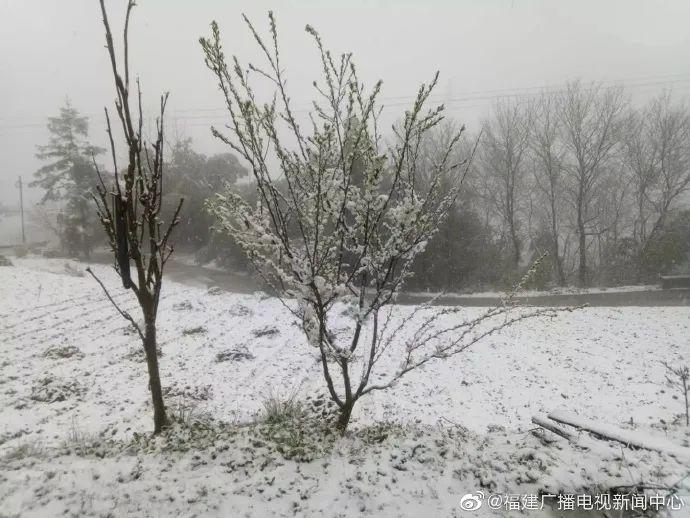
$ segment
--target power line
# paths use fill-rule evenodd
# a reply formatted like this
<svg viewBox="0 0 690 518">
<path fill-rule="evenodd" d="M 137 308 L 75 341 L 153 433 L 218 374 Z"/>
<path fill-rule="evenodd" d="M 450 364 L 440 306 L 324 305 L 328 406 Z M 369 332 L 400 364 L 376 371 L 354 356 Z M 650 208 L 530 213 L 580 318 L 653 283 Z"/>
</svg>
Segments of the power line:
<svg viewBox="0 0 690 518">
<path fill-rule="evenodd" d="M 435 102 L 442 102 L 450 110 L 464 109 L 482 106 L 487 101 L 509 98 L 525 98 L 542 95 L 556 95 L 566 91 L 567 82 L 555 85 L 540 85 L 502 89 L 480 90 L 463 92 L 461 96 L 449 98 L 445 97 L 441 94 L 436 94 L 429 98 Z M 621 80 L 608 80 L 584 82 L 583 85 L 602 85 L 603 90 L 621 87 L 628 89 L 635 89 L 653 86 L 681 85 L 680 89 L 690 88 L 690 78 L 690 74 L 666 74 L 664 75 L 629 78 Z M 220 120 L 226 118 L 227 112 L 225 108 L 189 108 L 170 111 L 166 118 L 173 121 L 200 120 Z M 379 102 L 384 108 L 391 107 L 404 106 L 415 99 L 414 95 L 408 96 L 392 96 L 379 98 Z M 5 135 L 7 131 L 45 127 L 45 122 L 20 124 L 0 125 L 0 135 Z M 295 113 L 305 113 L 310 111 L 310 103 L 302 102 L 296 105 L 305 107 L 293 109 Z M 686 77 L 682 79 L 672 79 L 640 82 L 638 81 L 665 77 Z M 471 106 L 449 106 L 463 103 L 484 101 L 480 104 Z M 401 101 L 387 103 L 386 100 L 399 100 Z M 205 124 L 193 124 L 186 125 L 192 127 Z M 176 115 L 180 113 L 189 113 L 189 115 Z M 156 119 L 152 117 L 148 120 L 152 122 Z M 95 114 L 86 115 L 95 118 Z"/>
<path fill-rule="evenodd" d="M 566 92 L 566 85 L 561 85 L 556 89 L 544 89 L 531 92 L 494 95 L 475 97 L 464 97 L 444 98 L 440 95 L 430 97 L 431 101 L 443 103 L 447 111 L 456 111 L 460 109 L 467 109 L 485 106 L 490 101 L 508 98 L 513 98 L 518 99 L 523 98 L 536 97 L 542 95 L 557 95 Z M 644 83 L 623 85 L 619 84 L 614 84 L 601 87 L 606 90 L 623 86 L 629 89 L 646 88 L 650 86 L 660 86 L 679 83 L 690 83 L 690 79 L 690 78 L 682 80 L 650 82 Z M 227 118 L 225 110 L 219 110 L 219 115 L 170 116 L 171 120 L 175 121 L 198 120 L 206 120 L 210 122 Z M 413 96 L 408 98 L 408 102 L 384 103 L 382 98 L 380 103 L 384 108 L 388 108 L 409 105 L 416 97 Z M 200 123 L 193 123 L 185 125 L 189 127 L 203 126 L 208 124 Z M 294 109 L 293 112 L 298 113 L 305 113 L 311 110 L 306 109 Z M 461 103 L 483 101 L 478 104 L 466 105 Z M 680 89 L 690 88 L 690 84 L 681 87 Z M 505 89 L 504 92 L 508 92 L 513 90 Z M 535 89 L 540 87 L 530 87 Z"/>
<path fill-rule="evenodd" d="M 566 92 L 567 83 L 558 85 L 525 87 L 510 89 L 489 90 L 470 92 L 465 92 L 463 97 L 443 98 L 442 94 L 431 95 L 430 99 L 440 99 L 445 104 L 470 101 L 492 100 L 510 97 L 537 96 L 543 94 L 551 95 Z M 589 85 L 615 83 L 608 86 L 602 86 L 605 90 L 621 86 L 634 89 L 640 87 L 659 86 L 682 83 L 690 83 L 690 77 L 683 79 L 638 83 L 626 83 L 622 81 L 593 81 L 582 84 Z M 417 96 L 399 96 L 395 97 L 382 97 L 377 100 L 386 107 L 403 106 L 414 100 Z M 211 118 L 215 118 L 215 115 L 201 115 L 179 116 L 172 115 L 171 118 L 175 120 L 187 120 Z M 199 109 L 198 111 L 216 112 L 223 114 L 227 113 L 224 108 L 214 109 Z M 386 99 L 406 99 L 408 102 L 386 103 Z M 307 112 L 308 108 L 296 108 L 294 112 Z M 473 94 L 484 94 L 502 92 L 496 95 L 473 96 Z M 518 93 L 527 90 L 536 90 L 532 92 Z M 682 88 L 690 87 L 689 84 Z"/>
</svg>

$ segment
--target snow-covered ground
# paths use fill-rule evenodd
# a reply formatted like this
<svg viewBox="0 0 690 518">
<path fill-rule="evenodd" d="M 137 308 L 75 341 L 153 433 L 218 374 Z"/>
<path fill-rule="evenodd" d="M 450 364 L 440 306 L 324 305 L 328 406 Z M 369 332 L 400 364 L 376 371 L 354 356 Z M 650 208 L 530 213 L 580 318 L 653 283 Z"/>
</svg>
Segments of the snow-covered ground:
<svg viewBox="0 0 690 518">
<path fill-rule="evenodd" d="M 575 413 L 603 423 L 654 435 L 680 448 L 690 448 L 690 430 L 679 421 L 683 406 L 679 391 L 668 386 L 661 361 L 690 364 L 690 308 L 587 308 L 550 318 L 530 319 L 491 337 L 461 355 L 430 364 L 404 378 L 396 388 L 364 398 L 354 412 L 351 434 L 297 462 L 284 458 L 260 426 L 251 424 L 267 398 L 274 395 L 312 401 L 323 393 L 320 365 L 288 311 L 277 301 L 262 294 L 242 295 L 166 282 L 162 296 L 159 321 L 162 381 L 170 408 L 179 415 L 212 416 L 228 425 L 213 424 L 203 435 L 205 447 L 184 451 L 186 429 L 182 425 L 167 441 L 138 439 L 129 447 L 134 436 L 151 430 L 146 371 L 138 338 L 107 300 L 81 263 L 28 257 L 0 270 L 0 355 L 0 515 L 55 516 L 62 514 L 105 516 L 264 516 L 268 515 L 329 516 L 479 516 L 490 512 L 486 504 L 477 512 L 462 511 L 459 500 L 467 493 L 478 491 L 515 494 L 572 493 L 640 483 L 674 485 L 688 472 L 690 458 L 633 449 L 583 436 L 579 447 L 552 436 L 532 433 L 531 416 L 556 410 Z M 93 266 L 122 306 L 135 315 L 137 306 L 132 294 L 118 288 L 118 279 L 109 267 Z M 534 516 L 559 516 L 557 510 L 516 511 Z M 690 507 L 686 478 L 685 507 L 676 516 L 686 516 Z M 481 308 L 465 308 L 461 318 L 472 318 Z M 493 514 L 509 515 L 505 508 Z"/>
</svg>

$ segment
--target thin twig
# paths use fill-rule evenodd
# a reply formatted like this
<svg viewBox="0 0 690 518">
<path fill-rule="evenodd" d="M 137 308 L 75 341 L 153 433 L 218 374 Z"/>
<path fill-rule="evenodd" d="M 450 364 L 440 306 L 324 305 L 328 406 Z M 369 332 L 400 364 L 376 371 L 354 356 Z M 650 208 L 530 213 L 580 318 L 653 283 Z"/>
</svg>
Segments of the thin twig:
<svg viewBox="0 0 690 518">
<path fill-rule="evenodd" d="M 119 313 L 134 326 L 143 342 L 144 336 L 138 324 L 130 314 L 126 311 L 120 308 L 114 300 L 103 283 L 95 274 L 90 267 L 87 267 L 86 270 L 99 284 L 107 297 L 112 304 Z"/>
</svg>

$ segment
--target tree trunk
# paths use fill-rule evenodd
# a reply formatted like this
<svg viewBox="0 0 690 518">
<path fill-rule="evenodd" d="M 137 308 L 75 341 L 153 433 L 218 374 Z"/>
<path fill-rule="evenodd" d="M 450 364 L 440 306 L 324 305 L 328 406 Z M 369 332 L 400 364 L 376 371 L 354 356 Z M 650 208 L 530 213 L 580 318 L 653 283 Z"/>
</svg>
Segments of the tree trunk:
<svg viewBox="0 0 690 518">
<path fill-rule="evenodd" d="M 582 208 L 578 206 L 578 216 L 577 216 L 579 247 L 579 256 L 578 279 L 581 286 L 585 286 L 587 281 L 586 274 L 587 267 L 586 266 L 586 233 L 584 221 L 583 222 Z"/>
<path fill-rule="evenodd" d="M 579 261 L 578 274 L 579 282 L 581 286 L 586 286 L 586 237 L 583 229 L 579 230 Z"/>
<path fill-rule="evenodd" d="M 507 212 L 508 218 L 508 226 L 513 252 L 513 258 L 512 256 L 513 265 L 516 270 L 519 268 L 521 260 L 521 253 L 519 236 L 517 235 L 515 216 L 514 203 L 511 197 L 507 198 L 508 202 Z M 507 190 L 506 197 L 511 196 L 514 190 Z"/>
<path fill-rule="evenodd" d="M 565 273 L 563 267 L 562 260 L 559 254 L 559 248 L 557 240 L 554 240 L 552 253 L 553 255 L 554 266 L 557 282 L 559 286 L 566 286 L 566 280 Z"/>
<path fill-rule="evenodd" d="M 156 327 L 155 320 L 151 320 L 147 319 L 145 328 L 144 345 L 145 352 L 149 377 L 149 383 L 154 411 L 154 434 L 158 434 L 167 426 L 168 422 L 163 397 L 160 379 L 159 371 L 157 350 Z"/>
<path fill-rule="evenodd" d="M 521 254 L 519 238 L 513 227 L 511 225 L 511 236 L 513 247 L 513 263 L 516 270 L 520 267 L 521 258 Z"/>
<path fill-rule="evenodd" d="M 80 214 L 82 226 L 81 239 L 81 244 L 85 259 L 89 262 L 91 254 L 90 238 L 88 234 L 89 222 L 88 214 L 86 208 L 83 203 L 80 206 Z"/>
<path fill-rule="evenodd" d="M 352 399 L 346 399 L 345 403 L 340 409 L 340 414 L 336 424 L 336 428 L 341 435 L 344 435 L 350 420 L 352 411 L 356 400 Z"/>
<path fill-rule="evenodd" d="M 557 281 L 559 286 L 565 286 L 566 282 L 566 279 L 560 254 L 558 236 L 558 229 L 556 217 L 557 213 L 556 204 L 555 205 L 554 187 L 552 183 L 551 197 L 551 228 L 553 263 Z"/>
</svg>

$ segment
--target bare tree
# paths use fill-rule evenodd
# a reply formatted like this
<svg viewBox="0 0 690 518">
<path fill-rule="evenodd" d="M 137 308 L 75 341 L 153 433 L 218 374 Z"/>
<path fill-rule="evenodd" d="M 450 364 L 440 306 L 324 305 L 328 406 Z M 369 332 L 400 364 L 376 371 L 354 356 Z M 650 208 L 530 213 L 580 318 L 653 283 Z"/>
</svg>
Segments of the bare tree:
<svg viewBox="0 0 690 518">
<path fill-rule="evenodd" d="M 510 304 L 489 310 L 479 318 L 464 321 L 447 317 L 460 309 L 439 310 L 430 305 L 419 307 L 400 321 L 391 304 L 410 273 L 410 268 L 452 206 L 467 170 L 450 159 L 462 133 L 455 132 L 424 182 L 420 181 L 420 150 L 427 133 L 442 122 L 442 107 L 424 109 L 437 81 L 438 74 L 429 85 L 422 85 L 413 104 L 394 131 L 395 139 L 389 148 L 383 150 L 377 122 L 380 81 L 367 91 L 359 79 L 350 53 L 337 58 L 325 49 L 317 32 L 307 25 L 320 53 L 324 80 L 314 83 L 317 94 L 305 131 L 298 123 L 286 89 L 286 77 L 280 61 L 277 31 L 273 15 L 269 13 L 271 42 L 267 45 L 248 20 L 244 18 L 266 61 L 265 69 L 254 64 L 242 65 L 235 57 L 229 67 L 221 45 L 218 24 L 212 23 L 212 37 L 200 39 L 208 67 L 216 78 L 230 115 L 229 136 L 213 128 L 213 133 L 238 153 L 251 167 L 260 201 L 253 206 L 231 191 L 208 204 L 220 227 L 228 232 L 243 248 L 257 270 L 301 324 L 309 344 L 318 350 L 329 395 L 339 409 L 337 428 L 344 433 L 356 403 L 363 395 L 393 386 L 402 376 L 434 359 L 455 355 L 488 335 L 535 313 L 525 312 L 509 317 Z M 249 75 L 267 80 L 276 89 L 272 100 L 263 105 L 256 97 Z M 375 366 L 392 353 L 394 370 L 371 382 Z M 441 180 L 454 173 L 456 177 L 447 193 L 439 189 Z M 403 336 L 401 330 L 416 322 L 415 332 Z M 271 172 L 276 162 L 279 173 Z"/>
<path fill-rule="evenodd" d="M 133 290 L 143 314 L 144 330 L 132 316 L 117 305 L 102 282 L 92 270 L 88 269 L 119 313 L 133 325 L 142 341 L 147 363 L 150 389 L 154 412 L 154 433 L 159 433 L 168 423 L 159 374 L 156 331 L 156 320 L 165 264 L 174 250 L 168 242 L 172 231 L 179 221 L 178 217 L 183 203 L 181 198 L 170 222 L 164 222 L 160 216 L 163 198 L 164 134 L 163 122 L 168 94 L 161 95 L 159 115 L 157 119 L 155 141 L 146 146 L 142 130 L 143 121 L 141 88 L 137 79 L 137 95 L 132 106 L 130 87 L 128 32 L 131 11 L 135 4 L 134 0 L 128 1 L 123 34 L 123 76 L 119 71 L 113 39 L 104 2 L 100 0 L 106 39 L 117 95 L 115 106 L 126 144 L 128 161 L 123 173 L 119 173 L 115 141 L 107 108 L 105 112 L 113 163 L 114 181 L 112 186 L 106 186 L 99 171 L 100 184 L 95 198 L 99 217 L 109 239 L 115 260 L 115 268 L 121 278 L 124 287 Z M 130 271 L 132 261 L 136 271 L 133 279 Z"/>
<path fill-rule="evenodd" d="M 618 257 L 621 240 L 633 231 L 630 203 L 631 188 L 627 176 L 623 170 L 623 166 L 620 160 L 616 159 L 611 161 L 599 185 L 599 192 L 592 202 L 591 213 L 598 215 L 591 223 L 587 233 L 591 239 L 589 246 L 598 255 L 598 264 L 596 270 L 599 282 L 607 281 L 619 282 L 626 277 L 621 277 L 625 272 L 620 270 L 623 265 L 610 262 L 612 251 L 614 257 Z"/>
<path fill-rule="evenodd" d="M 658 154 L 655 139 L 650 138 L 650 123 L 646 114 L 639 110 L 631 110 L 626 120 L 624 136 L 624 163 L 627 167 L 628 177 L 631 183 L 635 206 L 635 214 L 633 235 L 637 242 L 642 243 L 646 242 L 649 218 L 651 217 L 648 197 L 653 186 L 656 182 L 657 172 Z"/>
<path fill-rule="evenodd" d="M 651 143 L 647 152 L 651 156 L 647 174 L 640 182 L 638 197 L 644 200 L 637 202 L 648 206 L 653 223 L 649 233 L 645 231 L 640 234 L 643 252 L 648 246 L 650 242 L 663 227 L 669 213 L 680 196 L 690 188 L 690 115 L 685 105 L 681 103 L 675 104 L 669 91 L 651 101 L 644 113 L 645 127 L 643 134 Z M 645 170 L 641 167 L 636 176 L 644 176 Z M 644 146 L 641 151 L 635 149 L 636 153 L 644 152 Z"/>
<path fill-rule="evenodd" d="M 434 288 L 448 290 L 457 289 L 471 267 L 471 258 L 480 251 L 468 245 L 471 240 L 477 238 L 475 228 L 468 228 L 467 222 L 471 219 L 470 211 L 477 194 L 472 187 L 472 169 L 470 168 L 456 199 L 438 230 L 428 244 L 424 253 L 419 255 L 415 262 L 413 279 L 408 284 L 408 288 L 413 286 L 425 289 Z M 436 179 L 437 165 L 447 151 L 452 139 L 460 132 L 466 136 L 464 127 L 453 120 L 446 120 L 442 124 L 430 131 L 421 146 L 418 157 L 418 186 L 427 190 Z M 472 146 L 476 144 L 476 139 L 463 138 L 454 148 L 451 158 L 452 163 L 461 163 L 467 157 L 472 155 Z M 439 181 L 440 192 L 451 192 L 456 187 L 451 184 L 459 179 L 452 171 Z"/>
<path fill-rule="evenodd" d="M 587 253 L 588 237 L 601 231 L 594 227 L 599 215 L 594 209 L 595 199 L 600 192 L 600 187 L 607 171 L 607 165 L 621 139 L 621 129 L 626 101 L 621 87 L 605 88 L 597 84 L 585 87 L 577 81 L 569 84 L 559 100 L 559 108 L 563 140 L 568 150 L 564 165 L 568 180 L 568 192 L 575 211 L 579 250 L 578 279 L 581 285 L 585 285 L 588 280 Z"/>
<path fill-rule="evenodd" d="M 513 265 L 516 269 L 521 263 L 523 247 L 520 228 L 526 207 L 526 199 L 528 195 L 526 191 L 526 154 L 529 144 L 530 120 L 528 104 L 503 100 L 496 103 L 490 118 L 484 122 L 482 144 L 478 155 L 480 172 L 486 198 L 498 213 L 501 220 L 501 225 L 505 230 L 511 244 Z"/>
<path fill-rule="evenodd" d="M 558 284 L 562 286 L 566 284 L 566 277 L 563 261 L 563 252 L 560 245 L 562 228 L 561 224 L 564 210 L 563 181 L 563 165 L 565 149 L 560 139 L 561 123 L 557 110 L 557 101 L 552 95 L 542 94 L 533 105 L 532 129 L 530 133 L 530 149 L 533 160 L 535 184 L 545 201 L 551 244 L 550 254 L 554 269 L 554 274 Z"/>
</svg>

